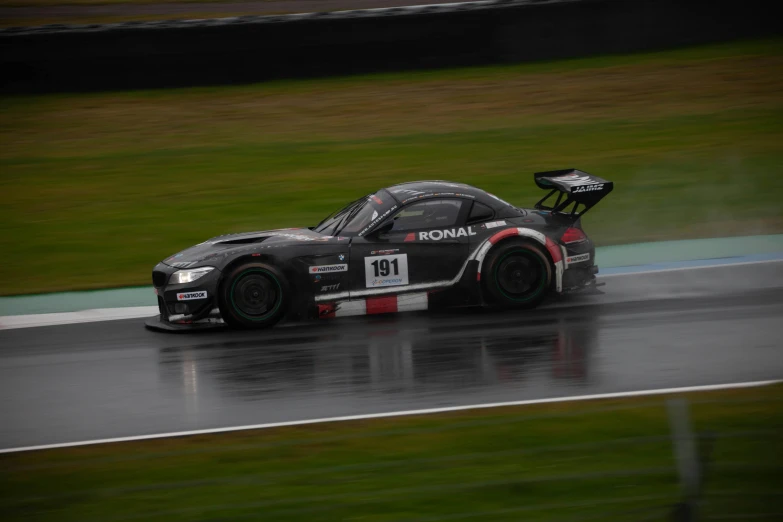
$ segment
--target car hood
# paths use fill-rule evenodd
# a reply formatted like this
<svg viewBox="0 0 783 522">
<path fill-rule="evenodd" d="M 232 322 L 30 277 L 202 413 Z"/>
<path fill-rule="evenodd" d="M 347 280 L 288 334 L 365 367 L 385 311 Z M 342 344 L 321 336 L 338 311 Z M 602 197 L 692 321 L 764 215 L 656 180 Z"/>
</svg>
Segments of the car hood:
<svg viewBox="0 0 783 522">
<path fill-rule="evenodd" d="M 222 235 L 210 239 L 167 258 L 162 262 L 167 265 L 178 268 L 188 268 L 222 258 L 241 250 L 252 251 L 296 244 L 304 244 L 316 242 L 328 242 L 339 239 L 332 236 L 326 236 L 305 228 L 297 228 Z M 348 238 L 338 238 L 344 240 Z"/>
</svg>

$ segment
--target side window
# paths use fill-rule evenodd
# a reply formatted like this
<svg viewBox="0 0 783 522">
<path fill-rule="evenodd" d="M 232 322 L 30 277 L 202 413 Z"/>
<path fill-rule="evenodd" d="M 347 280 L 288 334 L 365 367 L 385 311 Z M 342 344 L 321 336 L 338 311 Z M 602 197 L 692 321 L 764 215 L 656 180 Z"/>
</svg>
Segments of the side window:
<svg viewBox="0 0 783 522">
<path fill-rule="evenodd" d="M 417 202 L 406 207 L 393 218 L 394 225 L 391 232 L 399 232 L 431 228 L 440 228 L 453 227 L 458 221 L 460 211 L 464 202 L 461 200 L 455 200 L 440 199 L 434 200 Z"/>
<path fill-rule="evenodd" d="M 494 211 L 489 207 L 485 205 L 478 202 L 474 202 L 470 212 L 467 222 L 468 225 L 485 221 L 490 220 L 494 215 Z"/>
</svg>

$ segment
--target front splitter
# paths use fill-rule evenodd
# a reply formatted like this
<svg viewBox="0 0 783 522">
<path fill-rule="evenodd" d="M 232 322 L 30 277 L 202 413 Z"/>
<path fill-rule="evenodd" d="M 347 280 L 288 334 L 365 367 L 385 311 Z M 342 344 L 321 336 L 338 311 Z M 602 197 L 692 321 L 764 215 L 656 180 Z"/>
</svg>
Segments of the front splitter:
<svg viewBox="0 0 783 522">
<path fill-rule="evenodd" d="M 164 332 L 188 332 L 206 330 L 213 330 L 228 329 L 227 325 L 224 323 L 198 323 L 200 322 L 184 324 L 171 323 L 162 319 L 160 314 L 158 314 L 145 320 L 145 327 L 150 330 Z"/>
</svg>

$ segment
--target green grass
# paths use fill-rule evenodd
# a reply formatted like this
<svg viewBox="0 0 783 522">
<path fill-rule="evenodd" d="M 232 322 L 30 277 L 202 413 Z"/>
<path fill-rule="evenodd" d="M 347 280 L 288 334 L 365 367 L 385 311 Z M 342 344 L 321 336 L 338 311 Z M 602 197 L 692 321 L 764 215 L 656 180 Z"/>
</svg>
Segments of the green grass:
<svg viewBox="0 0 783 522">
<path fill-rule="evenodd" d="M 259 519 L 281 521 L 330 520 L 388 521 L 464 518 L 474 520 L 647 520 L 648 514 L 662 514 L 650 520 L 666 520 L 666 509 L 680 498 L 664 399 L 659 397 L 519 407 L 368 421 L 358 421 L 13 454 L 0 455 L 0 514 L 5 521 L 20 520 L 102 521 L 125 520 L 179 521 Z M 779 444 L 783 429 L 783 387 L 779 386 L 688 395 L 695 431 L 716 435 L 705 494 L 705 515 L 765 515 L 753 520 L 776 520 L 782 511 L 777 496 L 783 483 L 783 453 Z"/>
<path fill-rule="evenodd" d="M 448 179 L 476 184 L 518 205 L 532 205 L 540 195 L 531 180 L 534 171 L 574 166 L 616 182 L 615 191 L 585 217 L 585 227 L 599 245 L 669 239 L 771 233 L 783 231 L 783 51 L 782 40 L 730 44 L 632 56 L 606 57 L 550 63 L 275 83 L 236 87 L 0 98 L 0 249 L 6 254 L 0 269 L 0 295 L 147 284 L 152 266 L 167 255 L 217 234 L 285 226 L 309 226 L 346 201 L 383 186 L 414 179 Z"/>
</svg>

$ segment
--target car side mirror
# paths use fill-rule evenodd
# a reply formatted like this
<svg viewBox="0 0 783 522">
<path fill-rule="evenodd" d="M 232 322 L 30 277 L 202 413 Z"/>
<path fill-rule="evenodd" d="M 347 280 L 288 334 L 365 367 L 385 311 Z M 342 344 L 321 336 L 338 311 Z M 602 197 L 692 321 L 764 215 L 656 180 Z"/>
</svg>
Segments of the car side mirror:
<svg viewBox="0 0 783 522">
<path fill-rule="evenodd" d="M 394 222 L 392 221 L 388 221 L 384 223 L 377 229 L 376 229 L 373 235 L 377 237 L 383 235 L 388 234 L 392 230 L 394 226 Z"/>
</svg>

